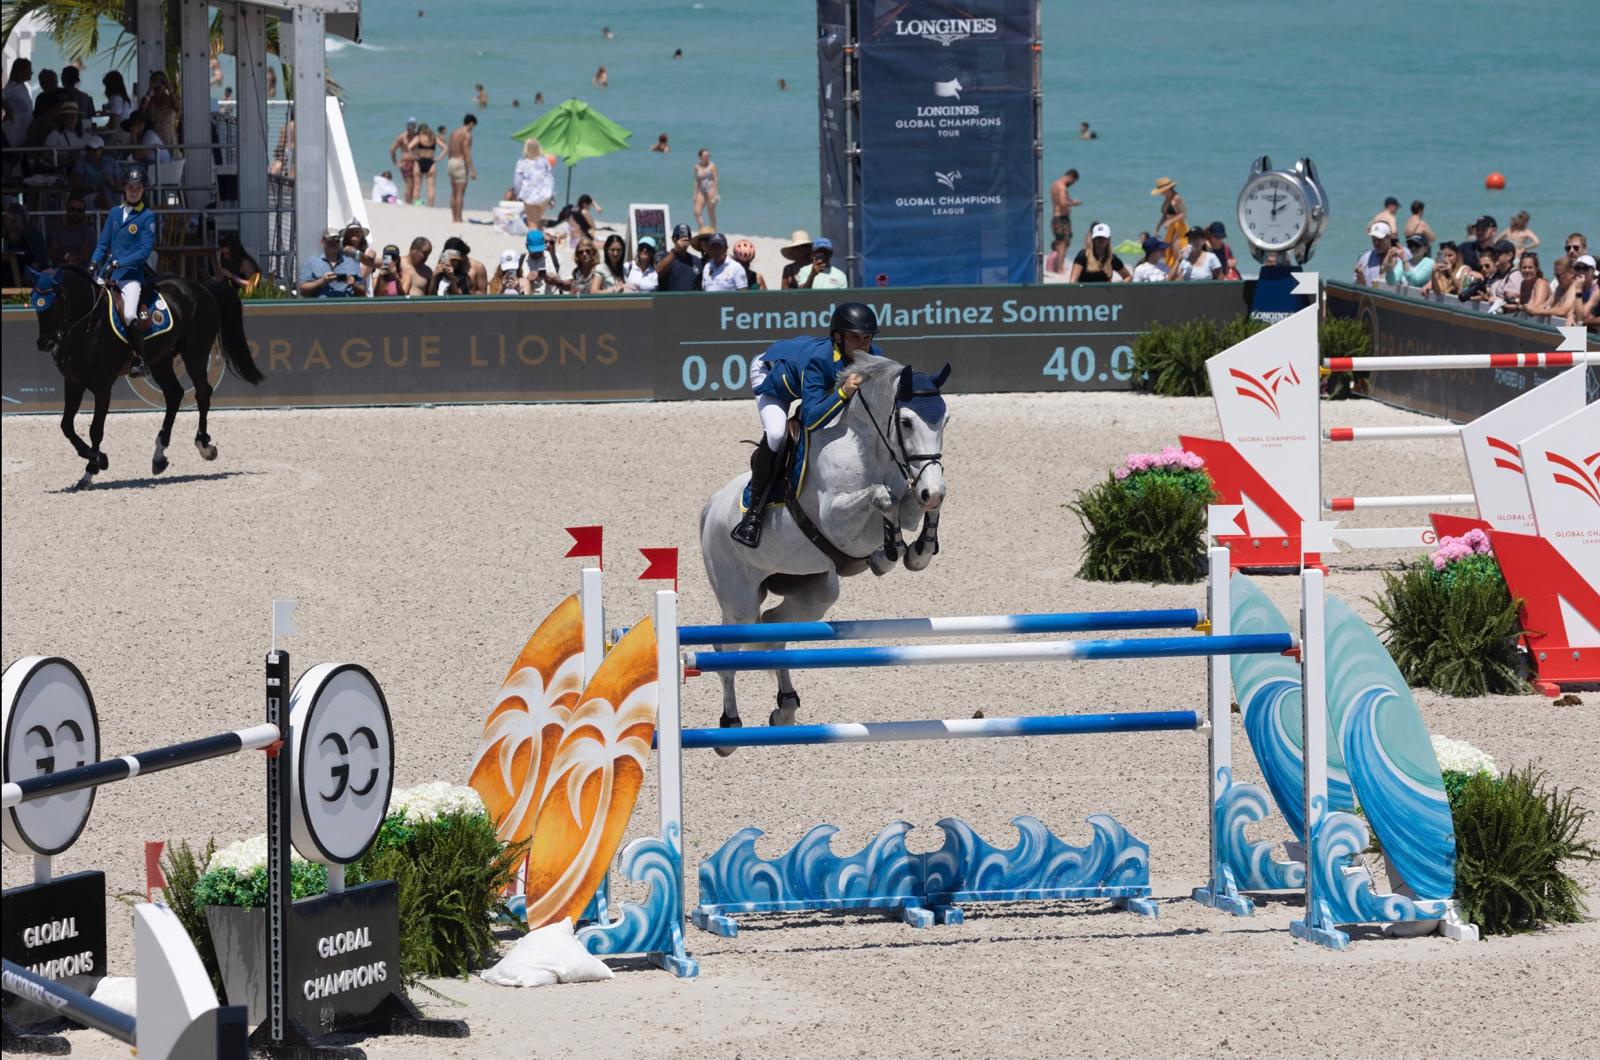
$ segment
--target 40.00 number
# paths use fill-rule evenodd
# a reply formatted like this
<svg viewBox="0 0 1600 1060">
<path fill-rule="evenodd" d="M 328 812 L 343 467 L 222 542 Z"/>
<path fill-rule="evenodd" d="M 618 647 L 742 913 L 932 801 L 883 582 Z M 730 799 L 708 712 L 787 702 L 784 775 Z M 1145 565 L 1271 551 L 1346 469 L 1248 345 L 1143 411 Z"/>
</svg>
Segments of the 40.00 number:
<svg viewBox="0 0 1600 1060">
<path fill-rule="evenodd" d="M 1069 357 L 1065 346 L 1058 346 L 1045 363 L 1042 374 L 1056 379 L 1058 383 L 1065 383 L 1069 377 L 1077 383 L 1087 383 L 1099 378 L 1102 382 L 1107 377 L 1097 371 L 1097 355 L 1092 347 L 1081 345 L 1074 348 Z M 1116 346 L 1110 353 L 1110 377 L 1118 381 L 1127 382 L 1132 376 L 1132 348 L 1126 344 Z"/>
</svg>

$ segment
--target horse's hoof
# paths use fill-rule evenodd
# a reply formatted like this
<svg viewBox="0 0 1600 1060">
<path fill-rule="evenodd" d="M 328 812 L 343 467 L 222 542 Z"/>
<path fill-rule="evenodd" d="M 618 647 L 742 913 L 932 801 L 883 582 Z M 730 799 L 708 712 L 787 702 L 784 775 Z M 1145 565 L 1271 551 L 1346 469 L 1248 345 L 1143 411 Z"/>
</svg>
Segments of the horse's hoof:
<svg viewBox="0 0 1600 1060">
<path fill-rule="evenodd" d="M 91 488 L 93 484 L 93 479 L 92 475 L 85 473 L 76 484 L 73 488 L 75 492 Z"/>
<path fill-rule="evenodd" d="M 207 461 L 212 461 L 216 459 L 218 455 L 218 448 L 214 445 L 200 439 L 196 439 L 196 448 L 203 459 Z"/>
<path fill-rule="evenodd" d="M 169 465 L 169 460 L 164 456 L 157 456 L 152 459 L 152 473 L 158 475 L 165 471 Z"/>
<path fill-rule="evenodd" d="M 724 715 L 719 722 L 720 728 L 743 728 L 742 719 L 736 717 L 730 718 Z M 718 756 L 726 758 L 732 755 L 738 748 L 734 747 L 727 747 L 719 746 L 714 749 Z"/>
<path fill-rule="evenodd" d="M 103 453 L 98 453 L 94 461 L 98 464 L 98 470 L 107 470 L 109 466 L 109 459 L 107 455 Z"/>
<path fill-rule="evenodd" d="M 790 726 L 795 725 L 797 708 L 779 708 L 773 710 L 769 716 L 769 726 Z"/>
</svg>

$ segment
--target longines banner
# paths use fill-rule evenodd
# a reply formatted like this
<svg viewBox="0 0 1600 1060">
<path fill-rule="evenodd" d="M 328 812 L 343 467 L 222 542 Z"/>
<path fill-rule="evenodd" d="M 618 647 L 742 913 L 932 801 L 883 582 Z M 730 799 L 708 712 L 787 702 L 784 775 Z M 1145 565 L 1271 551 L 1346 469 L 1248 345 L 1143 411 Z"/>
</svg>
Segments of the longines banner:
<svg viewBox="0 0 1600 1060">
<path fill-rule="evenodd" d="M 857 0 L 861 134 L 862 284 L 871 284 L 881 276 L 894 286 L 970 283 L 1024 283 L 1037 281 L 1038 183 L 1034 121 L 1034 37 L 1037 0 L 979 0 L 956 4 L 937 0 Z"/>
<path fill-rule="evenodd" d="M 256 388 L 222 375 L 220 355 L 213 354 L 214 407 L 731 398 L 748 397 L 748 361 L 775 340 L 803 333 L 824 334 L 838 292 L 782 292 L 532 299 L 504 298 L 246 303 L 245 325 L 253 355 L 267 378 Z M 882 347 L 888 355 L 934 370 L 949 361 L 952 392 L 1107 390 L 1129 387 L 1133 339 L 1153 323 L 1238 316 L 1250 305 L 1248 283 L 1208 283 L 882 289 L 848 292 L 874 306 L 883 324 Z M 6 412 L 60 412 L 62 382 L 49 355 L 36 350 L 37 324 L 26 308 L 0 313 L 0 383 Z M 114 408 L 137 409 L 160 406 L 159 393 L 145 378 L 117 384 Z"/>
<path fill-rule="evenodd" d="M 1536 325 L 1529 321 L 1499 316 L 1332 280 L 1324 285 L 1328 315 L 1358 319 L 1369 325 L 1372 340 L 1371 355 L 1388 357 L 1554 351 L 1562 340 L 1555 328 Z M 1358 391 L 1382 401 L 1465 424 L 1561 373 L 1562 369 L 1454 369 L 1435 371 L 1371 373 L 1358 379 Z M 1588 373 L 1591 402 L 1600 396 L 1600 371 L 1592 367 Z"/>
</svg>

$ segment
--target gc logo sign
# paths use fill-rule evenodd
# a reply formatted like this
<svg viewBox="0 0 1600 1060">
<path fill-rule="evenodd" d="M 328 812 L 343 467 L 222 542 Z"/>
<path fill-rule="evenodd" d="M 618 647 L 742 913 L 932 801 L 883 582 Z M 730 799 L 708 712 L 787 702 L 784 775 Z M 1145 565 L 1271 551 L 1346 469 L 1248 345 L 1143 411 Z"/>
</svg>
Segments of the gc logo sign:
<svg viewBox="0 0 1600 1060">
<path fill-rule="evenodd" d="M 0 721 L 0 743 L 3 747 L 4 780 L 15 781 L 55 773 L 95 762 L 99 760 L 98 729 L 93 698 L 79 670 L 64 658 L 30 657 L 18 660 L 5 670 L 3 681 L 4 714 Z M 81 833 L 93 806 L 95 789 L 87 788 L 32 801 L 2 811 L 4 844 L 17 854 L 57 855 L 69 848 Z"/>
<path fill-rule="evenodd" d="M 354 663 L 321 664 L 307 671 L 296 684 L 291 697 L 291 759 L 295 781 L 292 796 L 292 834 L 295 847 L 308 859 L 326 864 L 346 864 L 359 858 L 370 846 L 386 814 L 392 789 L 393 741 L 388 709 L 379 687 L 368 670 Z"/>
</svg>

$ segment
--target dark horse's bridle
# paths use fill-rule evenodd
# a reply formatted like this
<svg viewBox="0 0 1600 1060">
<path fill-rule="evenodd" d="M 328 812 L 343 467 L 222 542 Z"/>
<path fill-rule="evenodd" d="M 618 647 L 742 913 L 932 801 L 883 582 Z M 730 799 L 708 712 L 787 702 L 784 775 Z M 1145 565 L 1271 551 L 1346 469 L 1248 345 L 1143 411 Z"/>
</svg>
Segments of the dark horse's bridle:
<svg viewBox="0 0 1600 1060">
<path fill-rule="evenodd" d="M 108 293 L 104 285 L 93 283 L 91 275 L 91 282 L 94 292 L 89 308 L 78 318 L 61 326 L 46 336 L 47 345 L 58 368 L 64 375 L 68 374 L 69 367 L 64 346 L 67 335 L 91 319 Z M 49 302 L 62 293 L 59 279 L 54 279 L 54 290 L 39 288 L 37 280 L 32 293 L 36 296 L 36 314 L 47 308 Z"/>
<path fill-rule="evenodd" d="M 926 453 L 911 453 L 905 443 L 902 421 L 893 411 L 908 406 L 918 397 L 941 397 L 939 388 L 949 375 L 950 367 L 948 363 L 938 376 L 931 378 L 933 389 L 917 389 L 913 370 L 908 365 L 902 372 L 894 402 L 889 417 L 895 429 L 895 441 L 891 443 L 888 433 L 879 423 L 864 395 L 861 402 L 884 448 L 906 480 L 908 492 L 915 490 L 921 478 L 931 467 L 938 466 L 942 469 L 942 452 Z M 913 475 L 913 465 L 918 465 Z"/>
</svg>

